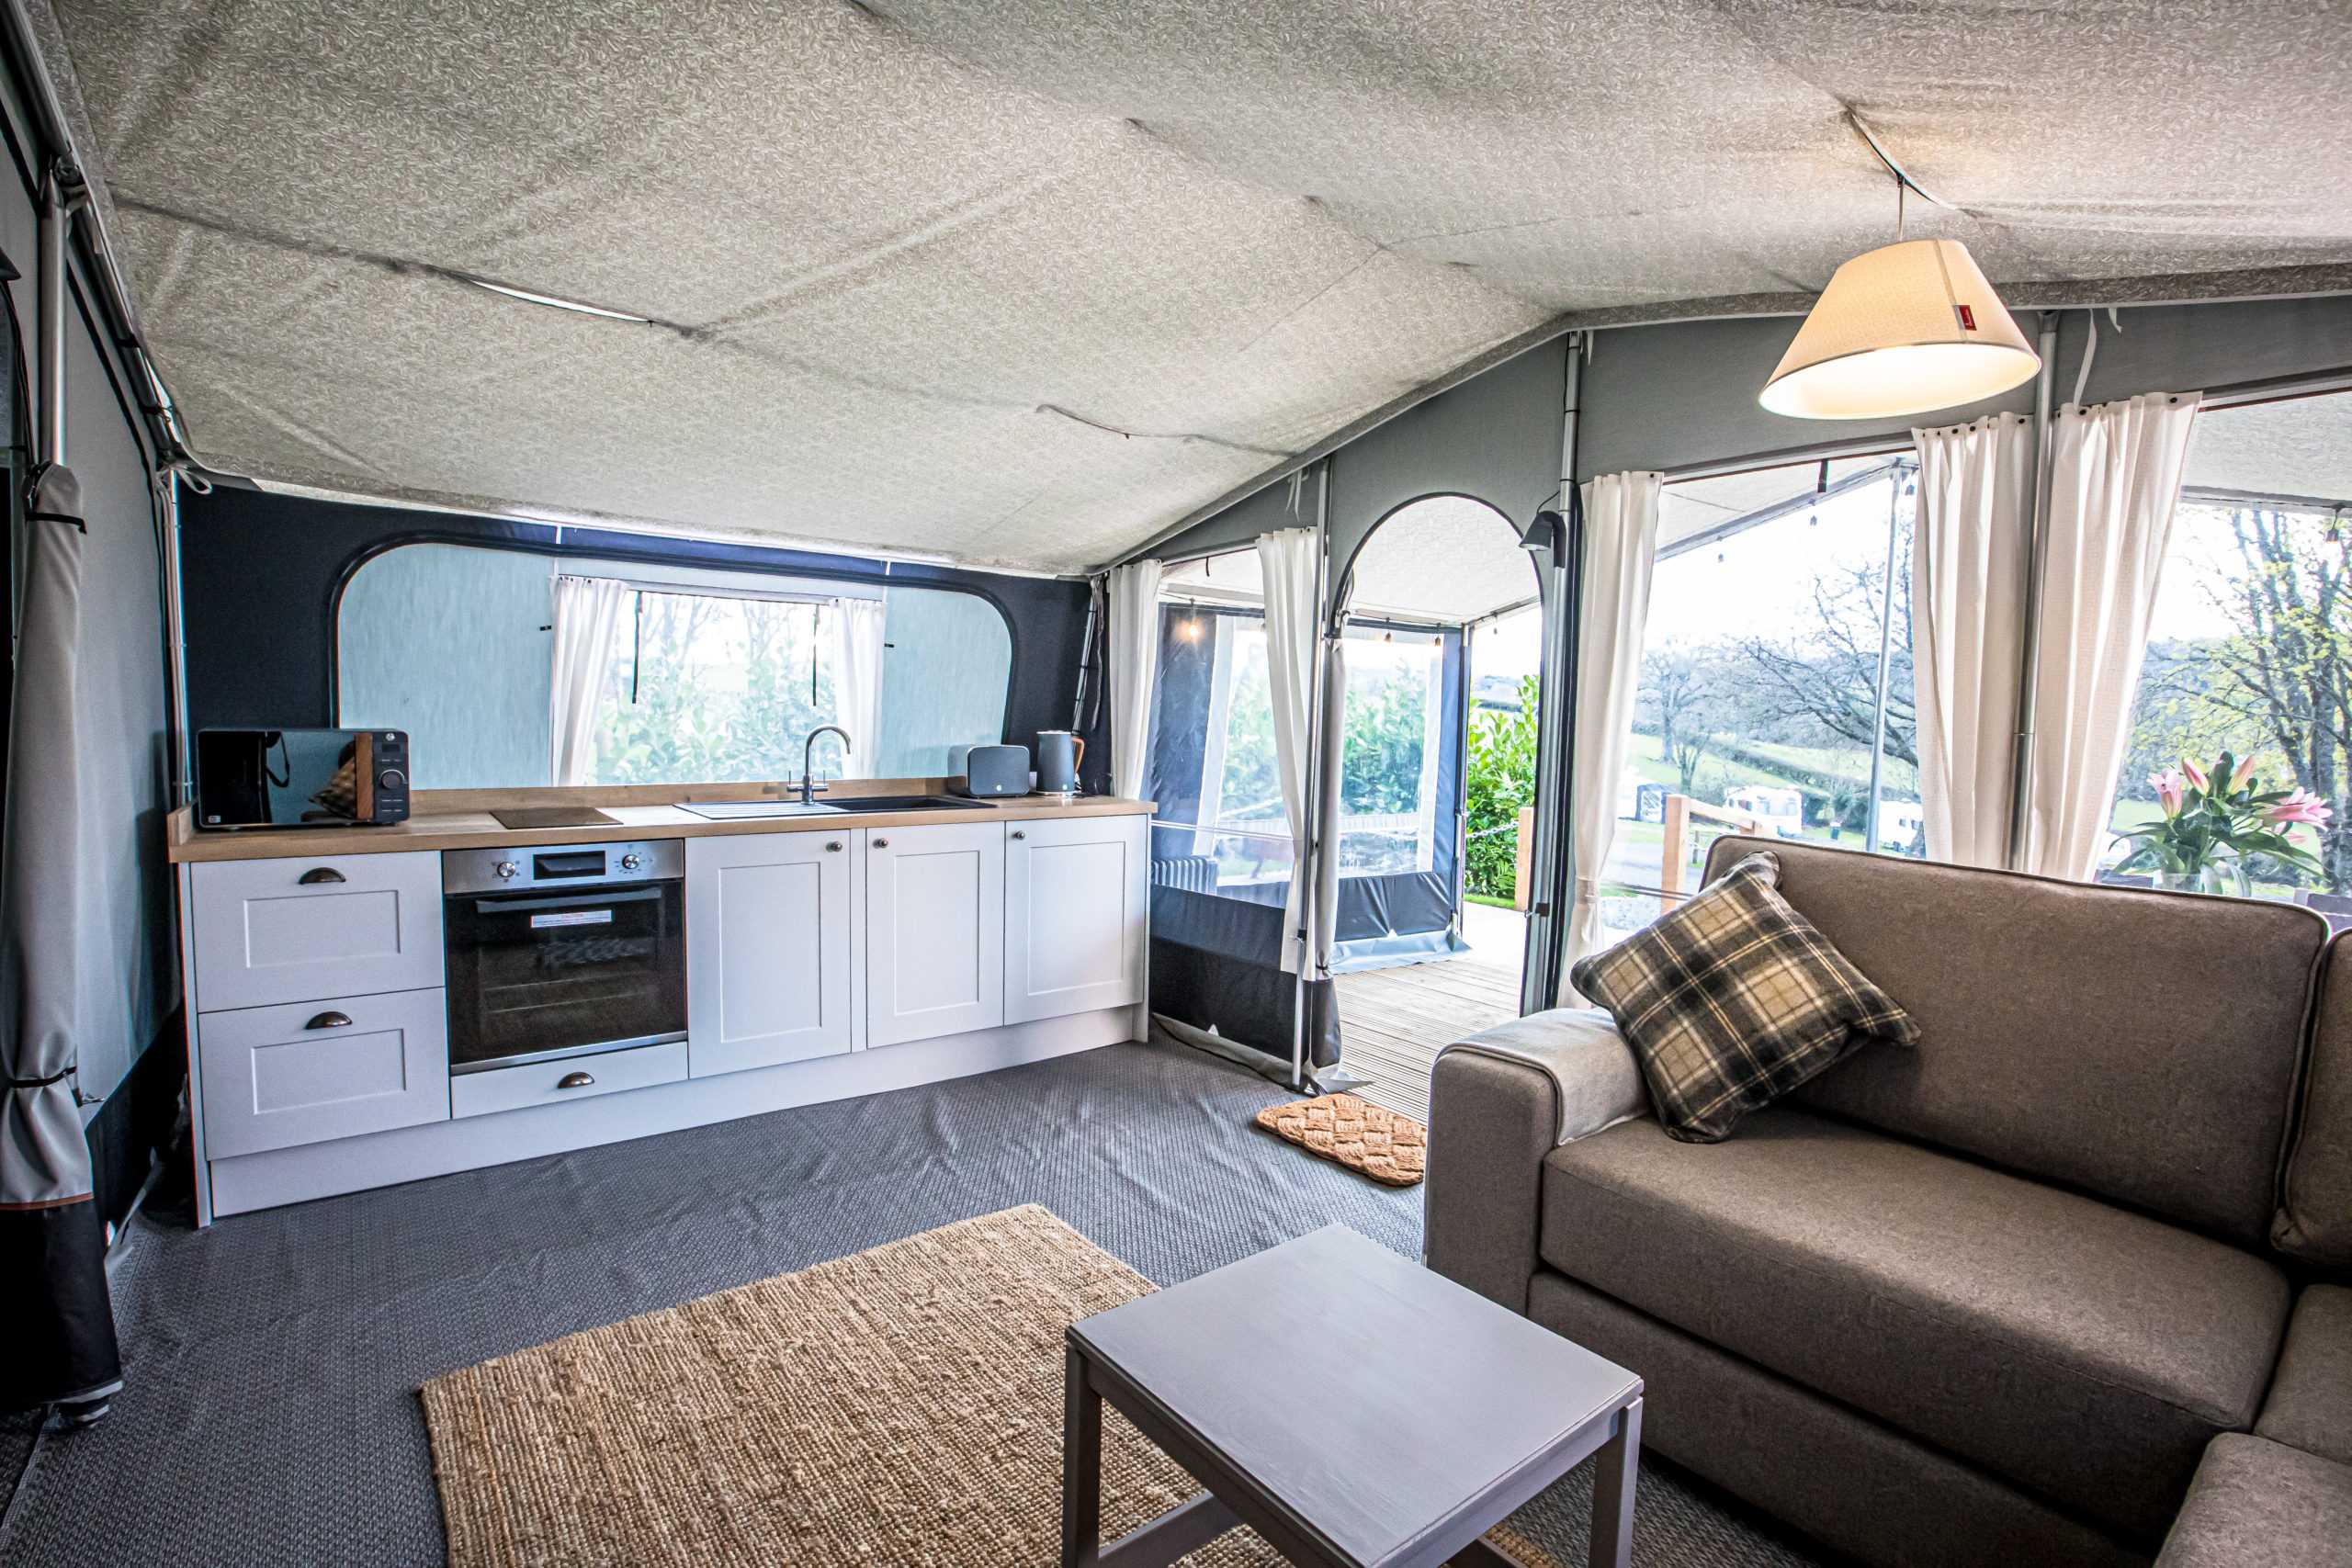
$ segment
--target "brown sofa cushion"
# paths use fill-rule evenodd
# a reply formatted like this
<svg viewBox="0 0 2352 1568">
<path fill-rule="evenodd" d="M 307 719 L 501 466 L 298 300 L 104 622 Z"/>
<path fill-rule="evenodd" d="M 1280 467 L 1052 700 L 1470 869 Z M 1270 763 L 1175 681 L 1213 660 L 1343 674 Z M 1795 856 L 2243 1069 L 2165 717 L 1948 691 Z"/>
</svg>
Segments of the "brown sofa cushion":
<svg viewBox="0 0 2352 1568">
<path fill-rule="evenodd" d="M 2305 1290 L 2295 1304 L 2278 1368 L 2256 1429 L 2259 1435 L 2340 1462 L 2352 1464 L 2352 1288 L 2317 1284 Z"/>
<path fill-rule="evenodd" d="M 2313 1262 L 2341 1267 L 2352 1266 L 2352 945 L 2341 935 L 2330 944 L 2323 970 L 2312 1046 L 2296 1131 L 2285 1166 L 2281 1205 L 2273 1226 L 2273 1241 L 2280 1249 Z"/>
<path fill-rule="evenodd" d="M 2352 1535 L 2352 1469 L 2256 1437 L 2231 1434 L 2215 1438 L 2155 1568 L 2340 1568 Z"/>
<path fill-rule="evenodd" d="M 1640 1065 L 1657 1116 L 1670 1136 L 1695 1144 L 1721 1142 L 1742 1118 L 1792 1091 L 1873 1039 L 1905 1046 L 1916 1044 L 1917 1033 L 1902 1008 L 1850 964 L 1774 890 L 1779 867 L 1774 854 L 1762 851 L 1742 858 L 1686 903 L 1633 936 L 1574 965 L 1574 987 L 1608 1010 Z"/>
<path fill-rule="evenodd" d="M 1781 841 L 1770 844 L 1781 861 L 1781 892 L 1853 962 L 1903 1003 L 1922 1032 L 1916 1051 L 1861 1051 L 1792 1097 L 1880 1128 L 1974 1155 L 2007 1168 L 2103 1194 L 2250 1247 L 2266 1242 L 2276 1208 L 2278 1165 L 2324 920 L 2301 907 L 2077 884 Z M 1713 846 L 1709 865 L 1719 869 L 1765 840 L 1727 837 Z"/>
<path fill-rule="evenodd" d="M 1704 1148 L 1671 1142 L 1653 1122 L 1636 1121 L 1560 1148 L 1546 1158 L 1540 1247 L 1545 1263 L 1613 1298 L 1849 1404 L 2153 1548 L 2172 1517 L 2207 1441 L 2218 1431 L 2250 1427 L 2267 1382 L 2288 1309 L 2289 1283 L 2273 1263 L 2165 1223 L 1783 1105 L 1755 1117 L 1735 1140 Z"/>
</svg>

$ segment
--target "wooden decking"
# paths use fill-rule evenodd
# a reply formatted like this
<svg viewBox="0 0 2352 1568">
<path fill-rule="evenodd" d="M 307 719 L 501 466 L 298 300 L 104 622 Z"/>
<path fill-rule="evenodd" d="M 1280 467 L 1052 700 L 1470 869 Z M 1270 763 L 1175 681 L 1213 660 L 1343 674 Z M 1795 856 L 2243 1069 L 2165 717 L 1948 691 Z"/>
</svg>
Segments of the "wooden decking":
<svg viewBox="0 0 2352 1568">
<path fill-rule="evenodd" d="M 1336 977 L 1342 1039 L 1342 1063 L 1371 1080 L 1354 1091 L 1369 1100 L 1427 1122 L 1429 1077 L 1436 1054 L 1447 1043 L 1519 1015 L 1520 971 L 1516 961 L 1501 962 L 1484 950 L 1420 964 L 1344 974 Z"/>
</svg>

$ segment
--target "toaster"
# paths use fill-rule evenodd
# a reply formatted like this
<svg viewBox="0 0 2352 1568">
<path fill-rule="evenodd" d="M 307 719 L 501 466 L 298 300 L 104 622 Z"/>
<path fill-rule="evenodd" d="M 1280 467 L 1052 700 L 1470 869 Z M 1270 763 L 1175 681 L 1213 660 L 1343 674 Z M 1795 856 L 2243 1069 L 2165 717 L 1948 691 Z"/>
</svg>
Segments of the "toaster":
<svg viewBox="0 0 2352 1568">
<path fill-rule="evenodd" d="M 950 767 L 956 772 L 946 781 L 949 792 L 975 798 L 1019 796 L 1029 794 L 1032 787 L 1031 759 L 1028 748 L 1017 745 L 999 744 L 956 748 L 950 754 Z"/>
</svg>

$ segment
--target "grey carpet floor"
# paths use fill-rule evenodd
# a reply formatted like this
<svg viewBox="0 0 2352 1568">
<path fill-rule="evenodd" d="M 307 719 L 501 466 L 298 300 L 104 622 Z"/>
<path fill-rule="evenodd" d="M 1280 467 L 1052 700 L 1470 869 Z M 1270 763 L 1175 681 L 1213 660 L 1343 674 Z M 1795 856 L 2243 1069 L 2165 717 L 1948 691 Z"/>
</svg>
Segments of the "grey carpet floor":
<svg viewBox="0 0 2352 1568">
<path fill-rule="evenodd" d="M 1410 1257 L 1419 1251 L 1419 1192 L 1385 1190 L 1280 1143 L 1249 1124 L 1254 1111 L 1290 1097 L 1274 1085 L 1180 1046 L 1124 1046 L 937 1086 L 789 1111 L 230 1219 L 203 1233 L 142 1224 L 113 1281 L 129 1382 L 109 1416 L 92 1429 L 48 1436 L 9 1507 L 0 1562 L 28 1568 L 70 1564 L 425 1565 L 445 1562 L 444 1539 L 417 1387 L 435 1375 L 561 1336 L 1024 1201 L 1039 1201 L 1155 1283 L 1173 1283 L 1337 1220 Z M 1817 1561 L 1750 1512 L 1665 1464 L 1646 1464 L 1640 1495 L 1634 1561 L 1647 1568 L 1781 1568 Z M 1588 1485 L 1579 1474 L 1541 1499 L 1547 1537 L 1578 1562 Z"/>
</svg>

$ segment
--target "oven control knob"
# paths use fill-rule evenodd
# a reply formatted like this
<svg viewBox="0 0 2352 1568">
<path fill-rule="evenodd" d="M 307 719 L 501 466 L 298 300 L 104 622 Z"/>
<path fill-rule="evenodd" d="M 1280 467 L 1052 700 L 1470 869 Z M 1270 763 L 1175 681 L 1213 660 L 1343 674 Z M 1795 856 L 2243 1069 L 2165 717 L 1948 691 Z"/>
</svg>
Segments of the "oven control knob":
<svg viewBox="0 0 2352 1568">
<path fill-rule="evenodd" d="M 404 788 L 407 781 L 403 773 L 396 769 L 386 769 L 379 773 L 377 783 L 379 787 L 388 792 L 397 792 Z"/>
<path fill-rule="evenodd" d="M 641 869 L 643 865 L 643 856 L 635 852 L 628 852 L 620 857 L 619 864 L 623 870 L 633 872 Z"/>
<path fill-rule="evenodd" d="M 522 869 L 519 863 L 512 861 L 503 861 L 496 863 L 493 869 L 496 875 L 503 880 L 510 880 L 520 874 Z"/>
</svg>

